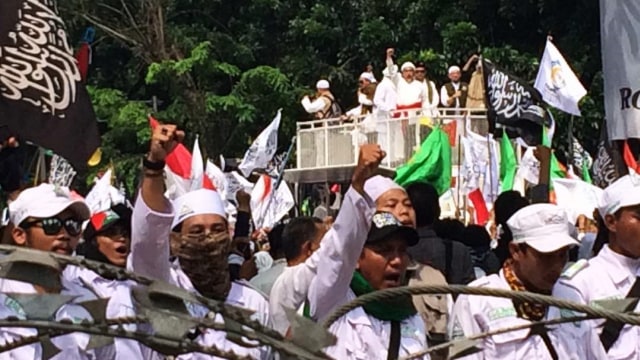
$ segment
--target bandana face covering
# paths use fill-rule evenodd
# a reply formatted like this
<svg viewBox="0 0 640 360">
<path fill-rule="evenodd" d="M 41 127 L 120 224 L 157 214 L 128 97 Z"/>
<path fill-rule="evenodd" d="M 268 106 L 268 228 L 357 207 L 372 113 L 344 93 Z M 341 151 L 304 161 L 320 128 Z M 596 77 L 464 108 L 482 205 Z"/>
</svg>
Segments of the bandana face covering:
<svg viewBox="0 0 640 360">
<path fill-rule="evenodd" d="M 230 275 L 228 269 L 228 257 L 231 246 L 231 236 L 226 232 L 216 234 L 188 235 L 181 235 L 176 233 L 172 233 L 171 238 L 171 254 L 179 259 L 180 265 L 182 269 L 189 278 L 197 290 L 204 296 L 217 300 L 224 301 L 229 293 L 231 286 Z"/>
</svg>

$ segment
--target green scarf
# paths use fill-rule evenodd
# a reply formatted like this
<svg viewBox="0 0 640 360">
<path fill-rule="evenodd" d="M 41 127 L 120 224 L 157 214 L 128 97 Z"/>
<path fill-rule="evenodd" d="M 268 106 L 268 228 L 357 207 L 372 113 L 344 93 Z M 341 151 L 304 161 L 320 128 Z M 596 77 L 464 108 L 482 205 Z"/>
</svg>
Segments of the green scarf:
<svg viewBox="0 0 640 360">
<path fill-rule="evenodd" d="M 402 321 L 416 314 L 417 312 L 413 304 L 411 296 L 403 296 L 391 301 L 379 301 L 371 302 L 363 306 L 366 313 L 382 321 Z M 356 296 L 360 296 L 376 291 L 373 288 L 360 272 L 355 271 L 350 285 Z M 309 302 L 305 301 L 303 312 L 303 316 L 311 319 Z"/>
<path fill-rule="evenodd" d="M 416 314 L 417 312 L 412 302 L 412 298 L 409 294 L 408 296 L 403 296 L 392 300 L 371 302 L 363 306 L 366 313 L 382 321 L 402 321 Z M 357 297 L 376 291 L 359 271 L 355 271 L 351 281 L 350 287 Z"/>
</svg>

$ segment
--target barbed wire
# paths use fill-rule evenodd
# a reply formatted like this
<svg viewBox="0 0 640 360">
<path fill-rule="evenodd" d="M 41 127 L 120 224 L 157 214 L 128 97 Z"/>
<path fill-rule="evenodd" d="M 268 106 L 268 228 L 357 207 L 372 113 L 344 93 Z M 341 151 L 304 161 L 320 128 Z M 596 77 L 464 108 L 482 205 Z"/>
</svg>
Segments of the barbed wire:
<svg viewBox="0 0 640 360">
<path fill-rule="evenodd" d="M 515 291 L 509 290 L 459 285 L 426 285 L 424 286 L 408 286 L 382 290 L 360 296 L 354 300 L 336 309 L 325 321 L 322 325 L 327 329 L 337 320 L 352 310 L 371 302 L 390 300 L 396 297 L 411 295 L 441 294 L 470 295 L 488 296 L 505 298 L 525 302 L 531 302 L 566 309 L 582 313 L 599 318 L 604 318 L 627 324 L 636 325 L 640 325 L 640 314 L 623 313 L 602 308 L 586 305 L 549 296 L 523 291 Z"/>
<path fill-rule="evenodd" d="M 90 270 L 107 279 L 122 281 L 129 280 L 144 286 L 151 287 L 159 284 L 160 290 L 169 291 L 173 297 L 188 302 L 197 302 L 206 307 L 214 314 L 220 314 L 225 321 L 221 324 L 206 318 L 194 318 L 173 313 L 171 315 L 190 322 L 194 327 L 207 328 L 225 332 L 258 342 L 260 346 L 268 346 L 281 353 L 301 359 L 315 360 L 320 359 L 330 359 L 321 350 L 323 345 L 314 350 L 299 345 L 290 339 L 286 339 L 278 332 L 261 324 L 259 321 L 249 318 L 252 312 L 242 308 L 204 297 L 196 293 L 190 293 L 176 286 L 169 284 L 107 264 L 82 258 L 22 248 L 9 245 L 0 245 L 0 253 L 11 254 L 17 251 L 38 254 L 30 263 L 37 265 L 50 266 L 50 263 L 38 262 L 38 257 L 45 255 L 54 260 L 62 268 L 69 265 Z M 102 335 L 114 337 L 127 336 L 150 347 L 161 346 L 178 349 L 187 352 L 200 352 L 222 357 L 234 359 L 241 358 L 231 352 L 221 353 L 217 348 L 204 346 L 192 342 L 188 339 L 167 337 L 163 342 L 159 335 L 140 332 L 114 331 L 109 324 L 98 324 L 91 322 L 76 325 L 59 322 L 38 322 L 34 320 L 23 320 L 21 327 L 33 327 L 48 330 L 71 332 L 89 332 L 96 335 Z M 16 319 L 0 319 L 0 327 L 4 324 L 16 324 Z M 143 317 L 136 317 L 137 320 L 150 320 Z M 4 351 L 4 347 L 0 347 L 0 351 Z M 248 345 L 245 341 L 242 345 Z M 95 326 L 100 327 L 97 331 Z"/>
</svg>

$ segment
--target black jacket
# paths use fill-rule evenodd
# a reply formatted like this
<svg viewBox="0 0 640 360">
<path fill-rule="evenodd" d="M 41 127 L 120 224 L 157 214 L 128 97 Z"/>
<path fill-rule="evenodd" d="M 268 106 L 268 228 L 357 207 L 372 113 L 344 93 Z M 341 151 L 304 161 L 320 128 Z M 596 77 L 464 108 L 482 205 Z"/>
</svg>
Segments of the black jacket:
<svg viewBox="0 0 640 360">
<path fill-rule="evenodd" d="M 474 280 L 475 276 L 472 259 L 468 248 L 460 242 L 443 239 L 437 236 L 433 229 L 429 227 L 418 228 L 420 238 L 418 244 L 408 249 L 409 255 L 415 260 L 420 263 L 431 266 L 441 271 L 445 276 L 449 284 L 456 284 L 465 285 Z"/>
</svg>

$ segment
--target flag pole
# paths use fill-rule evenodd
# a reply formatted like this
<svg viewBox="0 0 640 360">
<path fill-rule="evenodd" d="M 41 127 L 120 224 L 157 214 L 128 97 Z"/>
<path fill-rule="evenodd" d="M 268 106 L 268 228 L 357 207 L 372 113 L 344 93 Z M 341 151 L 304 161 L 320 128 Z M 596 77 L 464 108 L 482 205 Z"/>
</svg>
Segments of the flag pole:
<svg viewBox="0 0 640 360">
<path fill-rule="evenodd" d="M 284 176 L 284 169 L 289 159 L 294 146 L 296 143 L 296 136 L 292 136 L 291 143 L 286 153 L 280 169 L 278 169 L 278 176 L 275 185 L 272 189 L 271 193 L 269 194 L 269 198 L 266 206 L 264 209 L 262 214 L 260 214 L 260 220 L 258 224 L 255 224 L 262 228 L 262 223 L 266 217 L 268 211 L 273 199 L 274 195 L 279 187 L 279 186 L 283 180 Z"/>
<path fill-rule="evenodd" d="M 574 153 L 574 143 L 573 139 L 574 139 L 573 133 L 574 121 L 574 117 L 575 116 L 571 115 L 569 123 L 569 129 L 568 133 L 569 141 L 569 152 L 568 163 L 569 167 L 573 170 L 574 162 L 575 162 Z"/>
</svg>

